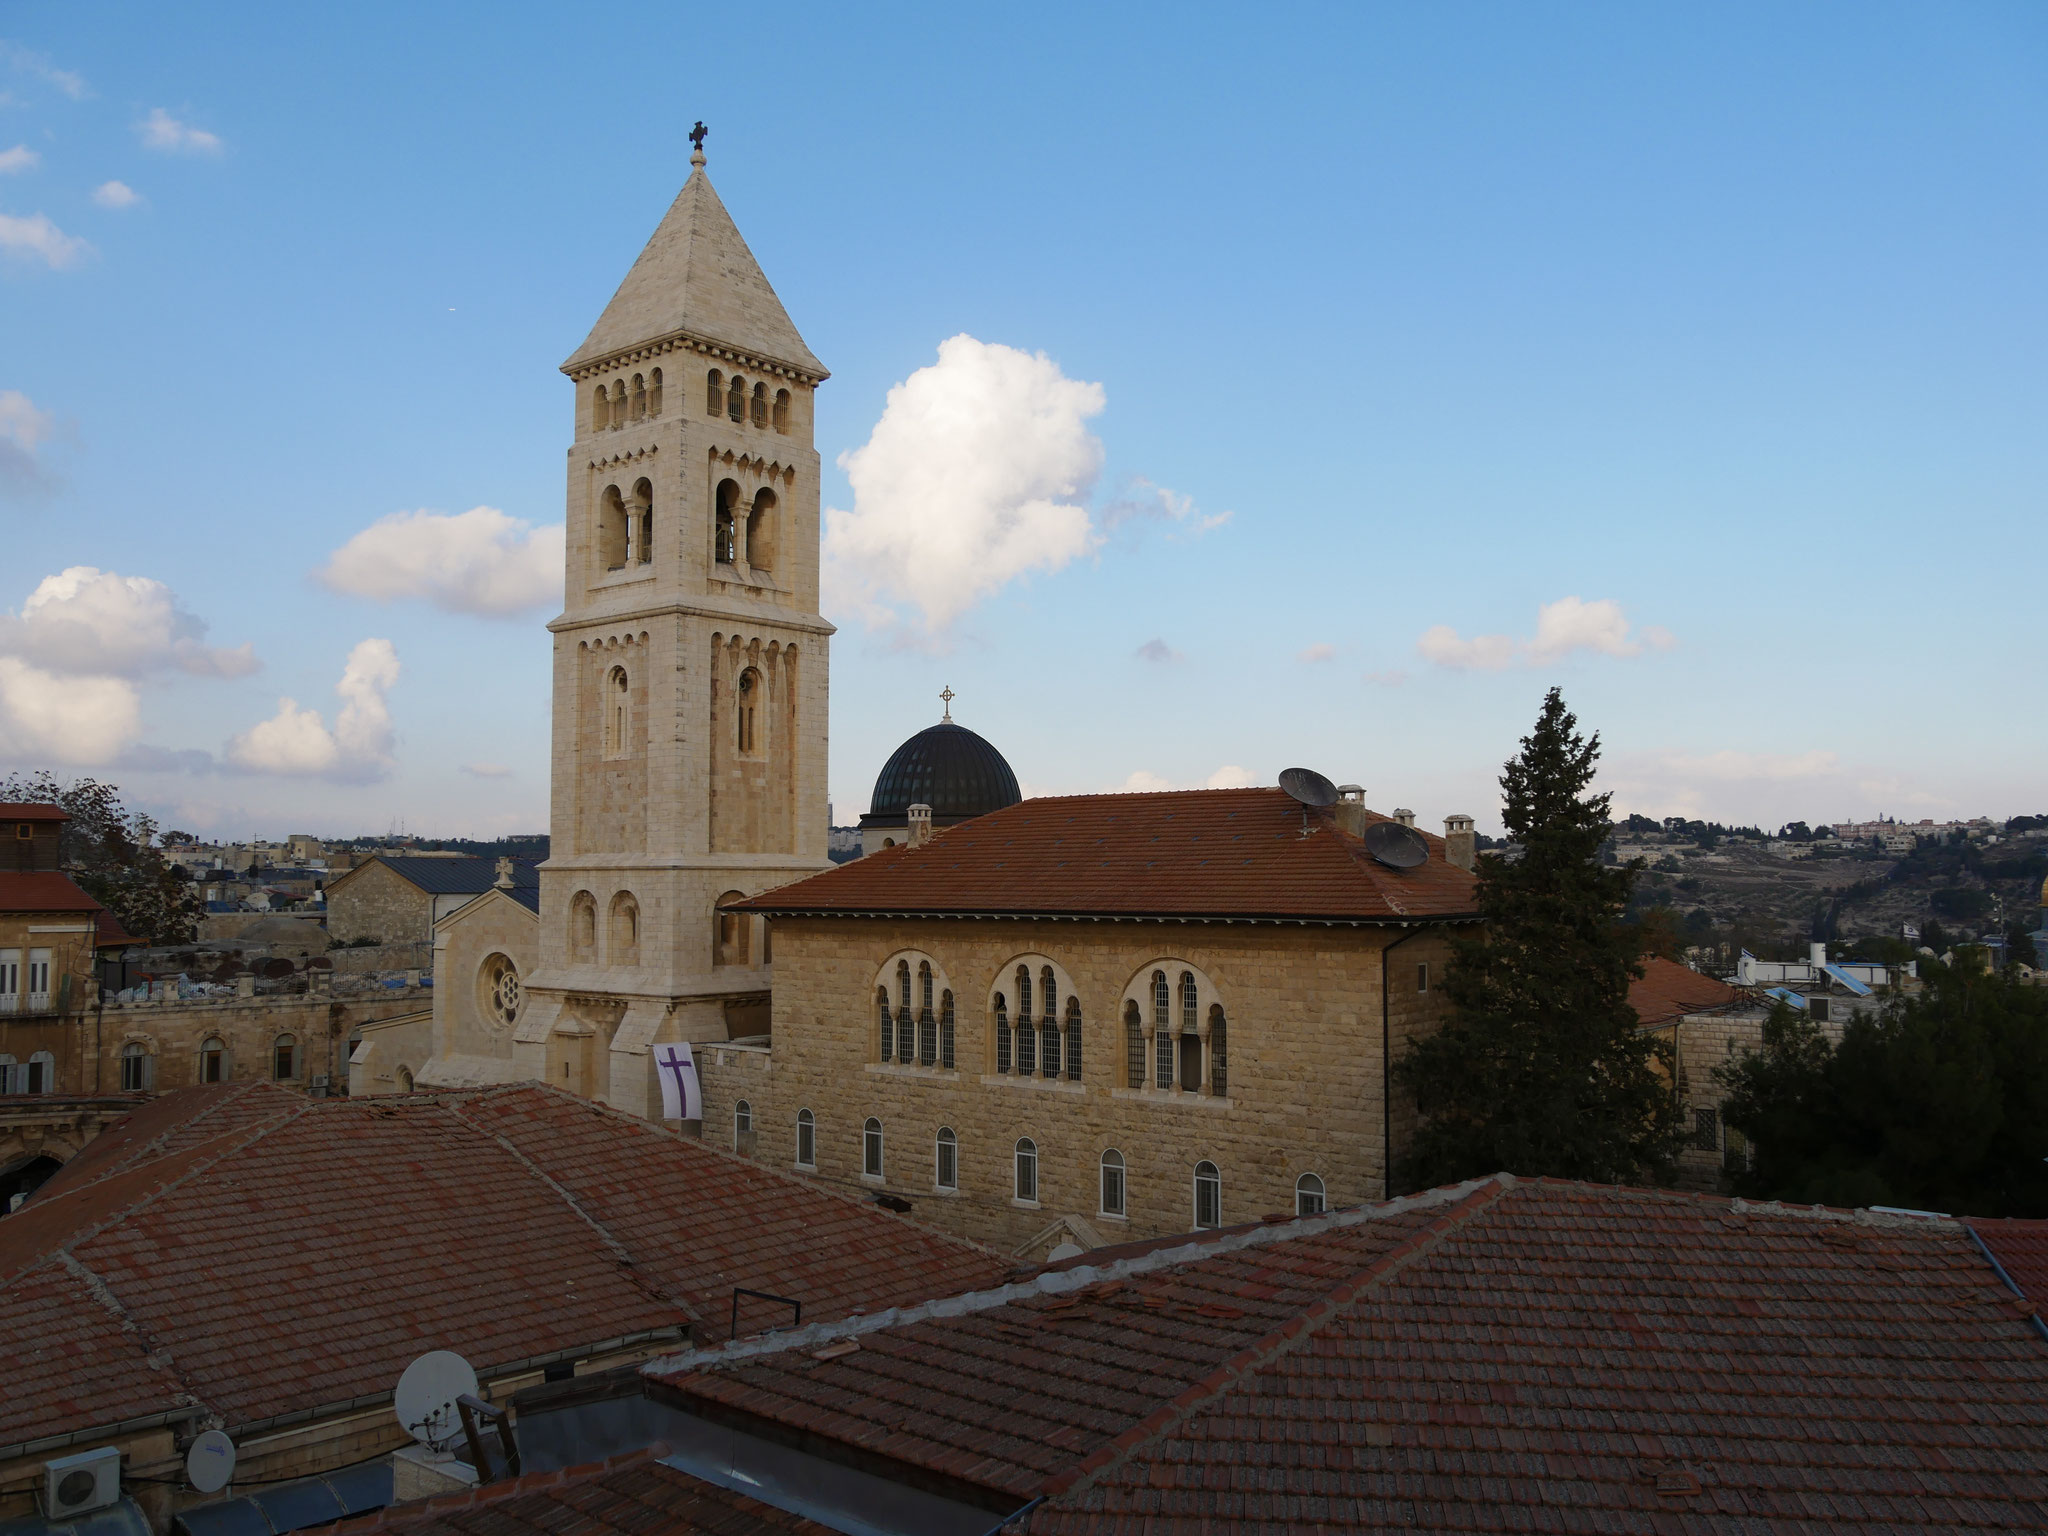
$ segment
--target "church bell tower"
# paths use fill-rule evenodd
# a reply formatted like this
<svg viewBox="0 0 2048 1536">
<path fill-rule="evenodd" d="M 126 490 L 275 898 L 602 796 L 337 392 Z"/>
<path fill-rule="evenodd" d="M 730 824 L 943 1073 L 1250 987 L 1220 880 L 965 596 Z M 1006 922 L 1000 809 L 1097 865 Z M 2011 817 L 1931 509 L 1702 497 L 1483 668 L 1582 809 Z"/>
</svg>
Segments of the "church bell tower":
<svg viewBox="0 0 2048 1536">
<path fill-rule="evenodd" d="M 656 1042 L 723 1040 L 767 1031 L 768 939 L 760 919 L 720 911 L 723 903 L 826 868 L 828 625 L 819 614 L 819 456 L 813 444 L 814 392 L 828 374 L 801 337 L 707 178 L 699 124 L 690 177 L 584 342 L 561 368 L 575 386 L 574 440 L 568 454 L 565 609 L 553 623 L 552 854 L 540 873 L 540 956 L 517 1027 L 515 1051 L 521 1071 L 638 1113 L 660 1112 L 650 1050 Z"/>
</svg>

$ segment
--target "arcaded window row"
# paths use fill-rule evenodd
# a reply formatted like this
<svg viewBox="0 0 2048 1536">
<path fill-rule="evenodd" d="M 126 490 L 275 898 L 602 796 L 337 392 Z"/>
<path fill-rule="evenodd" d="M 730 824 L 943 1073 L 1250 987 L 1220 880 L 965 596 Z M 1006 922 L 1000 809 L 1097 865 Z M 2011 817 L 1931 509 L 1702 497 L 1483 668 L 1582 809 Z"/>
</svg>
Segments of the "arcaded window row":
<svg viewBox="0 0 2048 1536">
<path fill-rule="evenodd" d="M 706 380 L 706 404 L 708 417 L 726 416 L 734 423 L 744 423 L 786 434 L 789 430 L 792 396 L 788 388 L 777 388 L 771 396 L 765 383 L 756 381 L 750 386 L 742 376 L 736 373 L 727 378 L 716 368 L 709 370 Z"/>
<path fill-rule="evenodd" d="M 593 432 L 615 429 L 660 415 L 662 409 L 663 371 L 657 367 L 646 374 L 637 373 L 613 381 L 608 385 L 602 382 L 593 386 L 590 411 L 590 425 Z"/>
</svg>

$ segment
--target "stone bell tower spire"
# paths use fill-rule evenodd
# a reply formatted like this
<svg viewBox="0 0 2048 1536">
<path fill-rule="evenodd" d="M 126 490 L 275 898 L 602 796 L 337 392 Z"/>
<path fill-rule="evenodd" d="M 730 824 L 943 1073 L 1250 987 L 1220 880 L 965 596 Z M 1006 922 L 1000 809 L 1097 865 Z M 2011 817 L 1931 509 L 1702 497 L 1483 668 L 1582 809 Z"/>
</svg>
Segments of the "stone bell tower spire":
<svg viewBox="0 0 2048 1536">
<path fill-rule="evenodd" d="M 575 386 L 574 438 L 569 451 L 564 612 L 554 622 L 552 853 L 540 876 L 540 957 L 513 1047 L 521 1071 L 640 1113 L 660 1112 L 650 1053 L 659 1040 L 722 1040 L 763 1018 L 770 977 L 761 920 L 721 911 L 724 903 L 827 867 L 826 714 L 829 626 L 818 613 L 819 457 L 813 443 L 813 395 L 828 373 L 804 342 L 709 181 L 700 121 L 692 131 L 691 175 L 582 344 L 561 368 Z"/>
</svg>

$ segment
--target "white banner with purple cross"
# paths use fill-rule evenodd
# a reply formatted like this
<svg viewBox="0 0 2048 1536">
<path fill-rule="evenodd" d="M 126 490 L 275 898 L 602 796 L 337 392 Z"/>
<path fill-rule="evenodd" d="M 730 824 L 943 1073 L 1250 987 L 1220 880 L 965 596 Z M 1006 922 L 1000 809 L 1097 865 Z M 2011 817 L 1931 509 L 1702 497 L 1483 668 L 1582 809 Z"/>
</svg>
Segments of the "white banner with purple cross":
<svg viewBox="0 0 2048 1536">
<path fill-rule="evenodd" d="M 655 1045 L 653 1049 L 655 1069 L 660 1082 L 663 1101 L 663 1118 L 667 1120 L 702 1120 L 702 1097 L 690 1044 L 686 1041 Z"/>
</svg>

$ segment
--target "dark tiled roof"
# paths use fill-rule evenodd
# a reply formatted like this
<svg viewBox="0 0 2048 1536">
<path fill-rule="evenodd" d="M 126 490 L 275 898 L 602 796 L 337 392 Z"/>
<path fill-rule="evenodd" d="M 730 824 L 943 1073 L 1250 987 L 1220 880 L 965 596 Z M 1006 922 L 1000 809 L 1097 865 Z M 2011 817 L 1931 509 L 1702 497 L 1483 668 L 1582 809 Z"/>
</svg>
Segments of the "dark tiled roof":
<svg viewBox="0 0 2048 1536">
<path fill-rule="evenodd" d="M 457 1349 L 480 1369 L 701 1321 L 700 1336 L 722 1337 L 733 1285 L 799 1298 L 820 1317 L 989 1282 L 1005 1265 L 988 1251 L 610 1109 L 539 1085 L 395 1098 L 314 1100 L 261 1085 L 179 1090 L 117 1124 L 0 1227 L 0 1445 L 198 1404 L 232 1426 L 390 1390 L 403 1366 L 427 1346 Z"/>
<path fill-rule="evenodd" d="M 1631 983 L 1628 999 L 1643 1025 L 1660 1025 L 1689 1014 L 1709 1012 L 1743 1003 L 1747 995 L 1738 989 L 1667 959 L 1652 956 L 1644 958 L 1644 975 Z"/>
<path fill-rule="evenodd" d="M 373 863 L 382 863 L 422 890 L 434 895 L 479 894 L 493 887 L 497 878 L 497 860 L 487 858 L 442 858 L 381 855 L 329 882 L 329 891 Z M 514 859 L 514 888 L 538 887 L 537 864 Z"/>
<path fill-rule="evenodd" d="M 92 912 L 101 910 L 101 904 L 81 889 L 68 875 L 54 872 L 0 872 L 0 912 Z"/>
<path fill-rule="evenodd" d="M 2048 1515 L 2048 1349 L 1959 1223 L 1747 1205 L 1713 1197 L 1499 1178 L 1409 1201 L 1227 1234 L 1112 1265 L 1087 1263 L 987 1296 L 675 1357 L 643 1368 L 657 1390 L 1024 1499 L 1045 1497 L 1026 1522 L 1032 1532 L 1420 1529 L 1634 1532 L 2039 1529 Z"/>
<path fill-rule="evenodd" d="M 1429 858 L 1414 869 L 1394 869 L 1372 860 L 1359 840 L 1338 831 L 1328 812 L 1308 812 L 1278 788 L 1035 798 L 952 827 L 921 847 L 890 848 L 734 905 L 774 914 L 1033 914 L 1118 917 L 1247 918 L 1382 922 L 1471 915 L 1475 877 L 1445 861 L 1443 840 L 1424 834 Z"/>
<path fill-rule="evenodd" d="M 0 820 L 52 822 L 63 822 L 72 819 L 62 808 L 54 804 L 26 802 L 0 802 Z"/>
<path fill-rule="evenodd" d="M 2048 1314 L 2048 1220 L 1971 1220 L 1971 1227 L 1992 1253 L 2011 1280 L 2027 1298 Z"/>
<path fill-rule="evenodd" d="M 682 1473 L 656 1459 L 667 1448 L 658 1446 L 601 1462 L 534 1474 L 464 1493 L 393 1506 L 372 1515 L 304 1532 L 300 1536 L 368 1536 L 382 1532 L 404 1532 L 408 1536 L 538 1536 L 538 1532 L 580 1536 L 822 1536 L 838 1536 L 833 1529 Z"/>
</svg>

